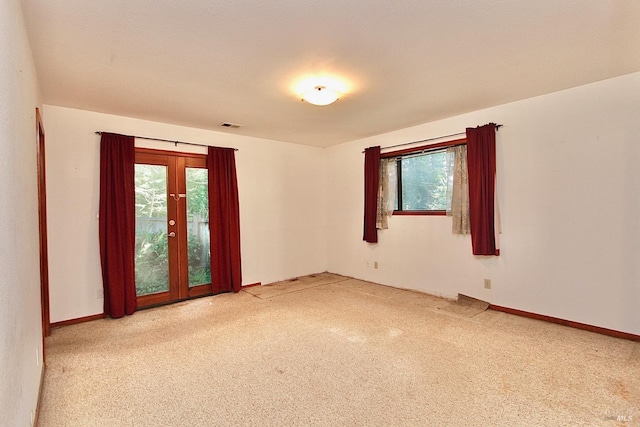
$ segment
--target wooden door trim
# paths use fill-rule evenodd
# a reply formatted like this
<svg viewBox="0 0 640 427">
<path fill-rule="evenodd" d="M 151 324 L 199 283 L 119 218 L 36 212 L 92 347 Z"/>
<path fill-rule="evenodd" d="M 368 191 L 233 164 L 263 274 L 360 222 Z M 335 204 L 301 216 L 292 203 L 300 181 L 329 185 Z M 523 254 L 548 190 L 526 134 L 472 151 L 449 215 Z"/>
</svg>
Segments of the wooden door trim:
<svg viewBox="0 0 640 427">
<path fill-rule="evenodd" d="M 45 145 L 45 132 L 39 108 L 36 107 L 37 163 L 38 214 L 39 226 L 39 250 L 41 305 L 42 331 L 43 337 L 43 362 L 45 358 L 44 338 L 50 335 L 51 326 L 50 321 L 49 290 L 48 257 L 48 251 L 46 203 L 46 168 Z"/>
</svg>

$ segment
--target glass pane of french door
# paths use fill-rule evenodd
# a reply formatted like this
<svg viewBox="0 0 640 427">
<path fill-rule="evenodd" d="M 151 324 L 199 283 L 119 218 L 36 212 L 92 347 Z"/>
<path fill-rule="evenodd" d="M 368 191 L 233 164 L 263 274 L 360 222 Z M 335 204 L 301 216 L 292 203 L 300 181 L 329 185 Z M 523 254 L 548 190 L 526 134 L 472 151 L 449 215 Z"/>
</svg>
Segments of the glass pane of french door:
<svg viewBox="0 0 640 427">
<path fill-rule="evenodd" d="M 167 167 L 163 165 L 135 164 L 136 219 L 135 270 L 135 279 L 137 295 L 140 296 L 169 291 L 169 268 L 167 222 Z"/>
<path fill-rule="evenodd" d="M 187 204 L 186 208 L 187 226 L 188 268 L 189 288 L 205 284 L 211 283 L 210 258 L 209 225 L 208 194 L 208 169 L 185 167 L 186 181 L 186 200 Z"/>
</svg>

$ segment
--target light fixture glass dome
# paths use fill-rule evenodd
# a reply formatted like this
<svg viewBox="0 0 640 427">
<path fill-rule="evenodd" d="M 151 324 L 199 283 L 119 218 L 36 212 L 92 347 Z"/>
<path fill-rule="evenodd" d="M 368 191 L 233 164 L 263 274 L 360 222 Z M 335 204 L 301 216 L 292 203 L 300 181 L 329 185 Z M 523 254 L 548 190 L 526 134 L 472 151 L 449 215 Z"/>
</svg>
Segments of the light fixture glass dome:
<svg viewBox="0 0 640 427">
<path fill-rule="evenodd" d="M 323 106 L 328 105 L 336 101 L 340 97 L 340 93 L 335 90 L 327 88 L 326 86 L 319 85 L 307 91 L 303 95 L 303 100 L 315 105 Z"/>
</svg>

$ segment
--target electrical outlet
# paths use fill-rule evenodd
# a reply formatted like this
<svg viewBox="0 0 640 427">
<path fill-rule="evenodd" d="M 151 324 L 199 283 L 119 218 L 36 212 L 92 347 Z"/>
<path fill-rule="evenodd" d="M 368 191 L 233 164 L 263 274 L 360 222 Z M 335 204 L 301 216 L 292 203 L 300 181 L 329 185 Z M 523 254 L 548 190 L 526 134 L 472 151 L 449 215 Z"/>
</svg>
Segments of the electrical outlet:
<svg viewBox="0 0 640 427">
<path fill-rule="evenodd" d="M 366 267 L 367 269 L 370 268 L 370 263 L 367 259 L 366 263 Z"/>
<path fill-rule="evenodd" d="M 379 266 L 377 261 L 374 261 L 374 269 L 378 269 Z"/>
<path fill-rule="evenodd" d="M 489 279 L 484 279 L 484 288 L 487 289 L 491 289 L 491 280 Z"/>
<path fill-rule="evenodd" d="M 97 299 L 103 299 L 104 297 L 104 292 L 103 288 L 97 288 L 96 291 L 96 295 Z"/>
</svg>

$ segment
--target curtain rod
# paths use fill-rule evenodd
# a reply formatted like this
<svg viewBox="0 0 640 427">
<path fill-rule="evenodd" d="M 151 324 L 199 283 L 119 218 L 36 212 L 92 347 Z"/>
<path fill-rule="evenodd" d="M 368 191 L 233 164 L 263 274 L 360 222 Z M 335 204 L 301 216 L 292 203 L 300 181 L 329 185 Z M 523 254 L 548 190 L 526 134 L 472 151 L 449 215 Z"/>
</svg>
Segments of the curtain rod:
<svg viewBox="0 0 640 427">
<path fill-rule="evenodd" d="M 426 142 L 446 138 L 463 135 L 466 135 L 466 131 L 464 132 L 460 132 L 452 134 L 435 137 L 430 138 L 421 140 L 403 143 L 393 145 L 384 147 L 381 147 L 381 150 L 393 148 L 402 146 L 409 145 Z M 497 130 L 504 125 L 500 124 L 497 124 L 496 126 L 495 124 L 496 130 Z"/>
<path fill-rule="evenodd" d="M 181 144 L 188 145 L 204 147 L 209 147 L 209 145 L 195 143 L 189 142 L 185 142 L 176 140 L 172 140 L 157 138 L 140 136 L 130 135 L 122 135 L 127 136 L 139 139 L 158 141 L 165 142 L 174 143 L 177 148 L 177 144 Z M 109 133 L 102 131 L 97 131 L 94 133 L 100 135 L 103 133 Z M 239 149 L 233 147 L 234 151 L 239 151 Z M 213 147 L 216 148 L 222 148 L 220 147 Z"/>
</svg>

